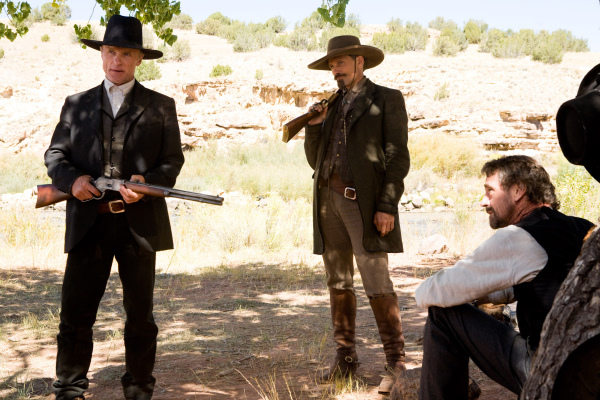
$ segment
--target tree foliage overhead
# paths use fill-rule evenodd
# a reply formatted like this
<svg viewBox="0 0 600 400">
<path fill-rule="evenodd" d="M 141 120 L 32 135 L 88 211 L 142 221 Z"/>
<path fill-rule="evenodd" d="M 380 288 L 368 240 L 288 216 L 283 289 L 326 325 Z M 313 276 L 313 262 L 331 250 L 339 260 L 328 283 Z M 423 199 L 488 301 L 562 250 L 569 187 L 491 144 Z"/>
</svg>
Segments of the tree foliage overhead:
<svg viewBox="0 0 600 400">
<path fill-rule="evenodd" d="M 346 15 L 345 13 L 347 4 L 349 3 L 349 0 L 323 0 L 322 6 L 319 8 L 317 10 L 325 22 L 328 22 L 340 28 L 344 26 L 345 22 Z"/>
<path fill-rule="evenodd" d="M 5 12 L 11 21 L 11 23 L 15 28 L 14 32 L 7 24 L 0 23 L 0 39 L 5 37 L 11 41 L 15 40 L 17 36 L 24 36 L 28 31 L 28 27 L 23 24 L 31 12 L 31 8 L 29 4 L 25 2 L 15 4 L 13 1 L 6 1 L 0 0 L 0 13 Z"/>
<path fill-rule="evenodd" d="M 102 26 L 106 25 L 111 16 L 118 14 L 123 6 L 130 11 L 130 15 L 134 16 L 141 21 L 142 25 L 151 25 L 159 38 L 171 46 L 177 40 L 177 36 L 173 34 L 173 29 L 164 26 L 175 16 L 181 13 L 180 6 L 180 2 L 172 2 L 169 0 L 95 0 L 105 13 L 105 15 L 99 19 Z M 85 26 L 74 25 L 78 37 L 86 39 L 91 37 L 92 33 L 90 23 Z"/>
<path fill-rule="evenodd" d="M 95 0 L 97 5 L 101 7 L 105 14 L 100 20 L 100 24 L 104 27 L 112 15 L 120 13 L 121 8 L 125 7 L 130 13 L 141 21 L 143 25 L 151 25 L 159 38 L 171 46 L 177 40 L 177 36 L 173 34 L 173 30 L 165 25 L 172 20 L 173 16 L 181 13 L 179 1 L 163 0 Z M 11 25 L 18 28 L 11 29 L 8 25 L 0 23 L 0 39 L 5 37 L 11 41 L 15 40 L 17 36 L 24 36 L 29 30 L 24 22 L 29 16 L 32 8 L 27 1 L 17 2 L 6 0 L 0 0 L 0 13 L 4 12 L 11 21 Z M 350 0 L 323 0 L 322 6 L 316 10 L 324 21 L 341 28 L 346 23 L 346 7 Z M 92 30 L 89 20 L 86 26 L 74 25 L 75 33 L 79 39 L 88 39 L 92 37 Z M 65 5 L 66 0 L 52 0 L 52 7 L 58 8 Z"/>
<path fill-rule="evenodd" d="M 168 0 L 95 0 L 105 13 L 100 19 L 100 25 L 105 26 L 112 15 L 119 14 L 122 7 L 126 8 L 130 13 L 141 21 L 143 25 L 151 25 L 159 38 L 171 45 L 177 40 L 177 36 L 173 34 L 173 29 L 164 26 L 176 15 L 180 15 L 180 2 Z M 0 13 L 5 12 L 10 20 L 13 26 L 18 27 L 13 30 L 7 25 L 0 23 L 0 39 L 5 37 L 13 42 L 17 36 L 24 36 L 29 30 L 23 23 L 32 11 L 28 1 L 18 2 L 0 0 Z M 92 29 L 89 23 L 85 26 L 73 25 L 79 39 L 92 37 Z M 59 8 L 65 5 L 66 0 L 52 0 L 52 7 Z"/>
</svg>

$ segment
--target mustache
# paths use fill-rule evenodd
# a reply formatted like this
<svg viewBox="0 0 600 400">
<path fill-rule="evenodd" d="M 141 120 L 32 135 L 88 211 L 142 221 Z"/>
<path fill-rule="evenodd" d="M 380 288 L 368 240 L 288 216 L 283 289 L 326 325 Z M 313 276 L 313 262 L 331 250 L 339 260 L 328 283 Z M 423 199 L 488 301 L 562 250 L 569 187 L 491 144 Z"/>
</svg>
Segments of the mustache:
<svg viewBox="0 0 600 400">
<path fill-rule="evenodd" d="M 487 213 L 492 212 L 494 211 L 492 207 L 485 207 L 485 212 Z"/>
<path fill-rule="evenodd" d="M 334 74 L 334 79 L 337 80 L 340 78 L 345 77 L 348 75 L 346 74 L 336 74 L 335 76 Z"/>
</svg>

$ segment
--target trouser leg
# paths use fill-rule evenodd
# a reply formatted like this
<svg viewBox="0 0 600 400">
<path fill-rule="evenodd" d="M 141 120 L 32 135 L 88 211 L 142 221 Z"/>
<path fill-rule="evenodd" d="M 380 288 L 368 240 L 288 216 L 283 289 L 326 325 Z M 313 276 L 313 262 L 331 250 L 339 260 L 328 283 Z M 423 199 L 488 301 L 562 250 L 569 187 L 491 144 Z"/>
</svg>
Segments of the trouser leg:
<svg viewBox="0 0 600 400">
<path fill-rule="evenodd" d="M 358 365 L 358 358 L 356 353 L 355 340 L 356 300 L 353 285 L 354 266 L 353 259 L 352 244 L 345 226 L 330 199 L 334 194 L 325 189 L 321 189 L 319 209 L 321 226 L 324 243 L 324 252 L 323 257 L 327 278 L 327 285 L 329 289 L 334 341 L 336 345 L 336 357 L 329 370 L 321 379 L 325 381 L 329 380 L 336 374 L 344 376 L 355 372 Z"/>
<path fill-rule="evenodd" d="M 515 331 L 508 326 L 470 305 L 463 305 L 450 308 L 430 307 L 424 333 L 423 360 L 419 397 L 421 400 L 468 399 L 468 369 L 469 357 L 490 378 L 515 393 L 519 394 L 529 373 L 530 357 L 527 351 L 526 341 Z"/>
<path fill-rule="evenodd" d="M 155 277 L 155 265 L 156 253 L 145 250 L 139 246 L 131 234 L 126 223 L 120 231 L 120 245 L 116 254 L 119 267 L 119 273 L 123 288 L 123 301 L 126 317 L 124 333 L 126 368 L 126 372 L 121 379 L 126 400 L 146 400 L 151 399 L 156 379 L 152 376 L 155 360 L 158 329 L 153 318 L 153 296 Z"/>
<path fill-rule="evenodd" d="M 57 379 L 53 384 L 57 399 L 71 399 L 82 395 L 89 384 L 87 376 L 91 361 L 93 348 L 92 329 L 100 302 L 105 290 L 112 263 L 113 255 L 110 243 L 106 239 L 108 226 L 98 221 L 82 240 L 68 255 L 66 268 L 62 287 L 59 332 L 57 336 L 57 352 L 56 371 Z"/>
</svg>

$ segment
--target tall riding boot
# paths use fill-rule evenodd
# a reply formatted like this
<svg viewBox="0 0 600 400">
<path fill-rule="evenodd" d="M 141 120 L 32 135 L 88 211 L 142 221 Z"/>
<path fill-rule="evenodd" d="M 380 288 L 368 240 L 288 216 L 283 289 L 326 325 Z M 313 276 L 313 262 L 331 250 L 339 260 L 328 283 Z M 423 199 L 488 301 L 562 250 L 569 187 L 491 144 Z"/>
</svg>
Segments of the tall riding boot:
<svg viewBox="0 0 600 400">
<path fill-rule="evenodd" d="M 333 329 L 333 338 L 337 345 L 336 357 L 328 372 L 321 379 L 322 383 L 330 381 L 336 376 L 343 377 L 354 374 L 359 364 L 357 357 L 355 343 L 356 296 L 351 290 L 342 290 L 330 288 L 330 300 Z"/>
<path fill-rule="evenodd" d="M 386 374 L 380 384 L 378 391 L 381 394 L 389 394 L 399 372 L 406 369 L 404 363 L 405 359 L 404 344 L 405 343 L 402 329 L 398 299 L 396 293 L 393 293 L 370 299 L 370 303 L 374 314 L 383 345 L 386 358 Z"/>
</svg>

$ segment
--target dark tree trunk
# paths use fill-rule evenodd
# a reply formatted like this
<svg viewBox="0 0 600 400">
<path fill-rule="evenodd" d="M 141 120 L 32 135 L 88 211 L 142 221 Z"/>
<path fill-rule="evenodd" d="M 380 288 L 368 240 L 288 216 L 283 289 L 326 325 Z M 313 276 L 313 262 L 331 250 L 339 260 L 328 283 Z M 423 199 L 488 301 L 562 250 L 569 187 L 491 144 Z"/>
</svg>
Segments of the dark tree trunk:
<svg viewBox="0 0 600 400">
<path fill-rule="evenodd" d="M 600 240 L 600 230 L 596 229 L 585 243 L 575 264 L 556 296 L 553 306 L 545 321 L 542 332 L 540 345 L 533 360 L 530 376 L 526 383 L 521 395 L 520 400 L 591 399 L 600 399 Z"/>
</svg>

